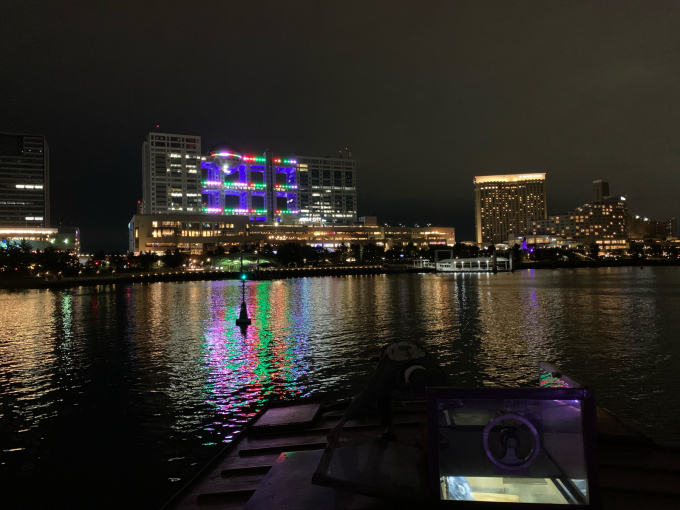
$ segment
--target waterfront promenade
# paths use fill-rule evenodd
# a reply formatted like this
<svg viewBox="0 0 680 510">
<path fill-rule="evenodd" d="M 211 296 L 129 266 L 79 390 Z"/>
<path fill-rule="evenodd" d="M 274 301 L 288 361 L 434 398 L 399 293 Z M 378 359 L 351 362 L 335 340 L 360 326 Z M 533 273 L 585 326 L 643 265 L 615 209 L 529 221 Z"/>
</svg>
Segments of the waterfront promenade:
<svg viewBox="0 0 680 510">
<path fill-rule="evenodd" d="M 293 268 L 270 268 L 241 272 L 217 270 L 192 270 L 188 271 L 168 270 L 155 270 L 130 272 L 122 271 L 102 275 L 96 274 L 77 276 L 41 276 L 18 278 L 0 278 L 0 288 L 58 288 L 77 287 L 85 285 L 103 285 L 112 284 L 199 281 L 227 280 L 240 279 L 241 275 L 245 274 L 248 280 L 265 280 L 283 278 L 291 278 L 325 276 L 381 274 L 385 272 L 384 266 L 376 265 L 360 266 L 337 266 Z"/>
</svg>

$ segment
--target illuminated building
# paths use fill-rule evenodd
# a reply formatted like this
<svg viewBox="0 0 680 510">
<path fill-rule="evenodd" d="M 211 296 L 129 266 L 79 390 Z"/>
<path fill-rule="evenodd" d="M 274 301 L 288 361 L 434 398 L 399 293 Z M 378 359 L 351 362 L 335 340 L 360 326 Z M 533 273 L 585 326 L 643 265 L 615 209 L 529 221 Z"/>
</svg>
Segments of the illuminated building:
<svg viewBox="0 0 680 510">
<path fill-rule="evenodd" d="M 357 220 L 356 177 L 355 161 L 348 159 L 310 156 L 284 157 L 268 151 L 261 155 L 240 154 L 228 149 L 221 149 L 201 157 L 201 140 L 200 136 L 160 133 L 149 133 L 143 145 L 143 191 L 142 210 L 144 214 L 166 213 L 236 215 L 270 222 L 303 223 L 353 224 Z"/>
<path fill-rule="evenodd" d="M 629 238 L 634 239 L 665 239 L 677 237 L 677 226 L 676 219 L 672 218 L 666 221 L 660 221 L 650 220 L 637 215 L 628 217 Z"/>
<path fill-rule="evenodd" d="M 508 240 L 511 235 L 522 235 L 526 230 L 528 220 L 539 219 L 545 219 L 547 214 L 545 188 L 545 173 L 495 175 L 487 176 L 475 176 L 476 237 L 477 243 L 502 243 Z"/>
<path fill-rule="evenodd" d="M 200 183 L 201 178 L 200 167 L 201 141 L 200 136 L 162 133 L 152 133 L 148 134 L 142 148 L 143 158 L 143 195 L 142 206 L 143 212 L 147 214 L 173 212 L 200 213 L 202 207 Z"/>
<path fill-rule="evenodd" d="M 298 156 L 299 192 L 300 222 L 311 222 L 351 224 L 357 221 L 356 168 L 355 160 L 337 158 L 306 156 Z"/>
<path fill-rule="evenodd" d="M 232 151 L 223 150 L 214 152 L 203 158 L 201 164 L 204 174 L 202 182 L 203 212 L 211 214 L 234 214 L 263 219 L 269 222 L 302 223 L 353 224 L 357 218 L 355 161 L 346 159 L 311 157 L 307 156 L 287 157 L 276 156 L 267 150 L 262 156 L 242 155 Z"/>
<path fill-rule="evenodd" d="M 49 151 L 47 142 L 43 136 L 22 134 L 0 133 L 0 228 L 5 227 L 31 228 L 31 229 L 48 227 L 50 223 L 49 180 Z"/>
<path fill-rule="evenodd" d="M 165 214 L 135 215 L 129 223 L 129 251 L 136 253 L 151 251 L 161 253 L 178 249 L 183 252 L 199 254 L 214 250 L 218 246 L 223 246 L 228 251 L 229 247 L 250 243 L 277 245 L 287 243 L 293 243 L 333 249 L 343 245 L 349 246 L 353 244 L 365 245 L 369 243 L 386 248 L 406 246 L 410 243 L 419 248 L 430 246 L 443 246 L 455 244 L 455 229 L 451 227 L 383 227 L 375 225 L 308 225 L 277 223 L 268 223 L 264 218 L 258 221 L 243 215 Z"/>
<path fill-rule="evenodd" d="M 13 228 L 9 229 L 0 227 L 0 246 L 5 247 L 11 243 L 19 243 L 26 240 L 31 246 L 33 250 L 43 250 L 50 245 L 58 250 L 71 251 L 78 254 L 80 250 L 80 230 L 76 227 L 60 227 L 56 228 Z"/>
<path fill-rule="evenodd" d="M 227 215 L 246 216 L 254 221 L 281 222 L 291 222 L 298 218 L 300 214 L 298 203 L 298 185 L 299 179 L 296 159 L 278 157 L 267 151 L 263 156 L 243 155 L 230 151 L 223 150 L 210 153 L 209 157 L 202 157 L 201 168 L 205 177 L 201 182 L 203 208 L 201 212 L 212 215 Z"/>
<path fill-rule="evenodd" d="M 616 245 L 623 245 L 628 235 L 628 215 L 626 203 L 626 197 L 603 195 L 610 192 L 608 183 L 601 181 L 594 181 L 594 201 L 577 208 L 564 214 L 552 216 L 546 219 L 538 220 L 531 220 L 527 222 L 527 235 L 555 235 L 576 240 L 580 240 L 585 244 L 589 244 L 598 240 L 609 240 L 611 245 L 611 240 L 616 240 Z"/>
</svg>

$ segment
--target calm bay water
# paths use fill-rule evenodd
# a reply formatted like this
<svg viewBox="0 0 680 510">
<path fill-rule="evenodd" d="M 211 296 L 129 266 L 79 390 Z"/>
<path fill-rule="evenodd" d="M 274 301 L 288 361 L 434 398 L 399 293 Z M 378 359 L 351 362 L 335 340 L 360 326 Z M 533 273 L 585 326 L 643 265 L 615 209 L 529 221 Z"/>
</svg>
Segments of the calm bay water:
<svg viewBox="0 0 680 510">
<path fill-rule="evenodd" d="M 575 378 L 596 388 L 598 403 L 662 443 L 680 444 L 680 423 L 677 419 L 680 400 L 680 267 L 525 271 L 495 275 L 410 275 L 316 278 L 247 283 L 247 295 L 253 324 L 244 335 L 233 323 L 240 299 L 238 282 L 168 283 L 89 287 L 59 291 L 0 291 L 0 487 L 11 508 L 31 508 L 41 503 L 54 508 L 157 508 L 225 444 L 232 440 L 249 417 L 267 400 L 295 398 L 323 391 L 342 397 L 352 396 L 361 386 L 381 345 L 395 340 L 417 339 L 427 343 L 458 386 L 536 386 L 538 360 L 552 361 Z"/>
</svg>

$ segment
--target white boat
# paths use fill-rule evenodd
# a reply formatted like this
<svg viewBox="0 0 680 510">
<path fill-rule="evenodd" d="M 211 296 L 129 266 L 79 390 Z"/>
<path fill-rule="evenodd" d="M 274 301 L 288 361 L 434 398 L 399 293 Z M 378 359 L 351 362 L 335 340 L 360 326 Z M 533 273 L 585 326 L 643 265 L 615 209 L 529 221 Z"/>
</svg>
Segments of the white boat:
<svg viewBox="0 0 680 510">
<path fill-rule="evenodd" d="M 512 261 L 510 258 L 497 256 L 493 257 L 443 259 L 435 262 L 427 260 L 418 260 L 414 261 L 414 268 L 430 269 L 439 272 L 493 272 L 495 262 L 497 272 L 506 272 L 512 270 Z"/>
</svg>

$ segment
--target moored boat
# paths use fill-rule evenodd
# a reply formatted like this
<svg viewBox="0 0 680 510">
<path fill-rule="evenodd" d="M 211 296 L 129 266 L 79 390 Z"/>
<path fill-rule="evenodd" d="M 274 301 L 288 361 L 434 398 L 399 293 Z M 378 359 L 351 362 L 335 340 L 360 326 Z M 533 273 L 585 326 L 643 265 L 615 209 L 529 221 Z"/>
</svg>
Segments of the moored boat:
<svg viewBox="0 0 680 510">
<path fill-rule="evenodd" d="M 389 464 L 391 482 L 378 476 L 374 479 L 367 475 L 357 481 L 331 483 L 318 473 L 327 467 L 330 449 L 325 438 L 344 413 L 350 401 L 333 402 L 329 399 L 310 398 L 300 400 L 267 404 L 255 415 L 237 438 L 205 466 L 201 472 L 164 506 L 164 510 L 178 510 L 215 508 L 252 510 L 280 508 L 292 509 L 361 508 L 413 508 L 416 501 L 419 508 L 435 507 L 437 503 L 418 493 L 418 474 L 405 468 L 417 462 L 411 458 L 423 434 L 423 427 L 427 420 L 425 402 L 395 402 L 394 415 L 398 441 L 386 448 L 396 456 Z M 605 509 L 649 508 L 660 509 L 680 508 L 680 451 L 660 446 L 604 409 L 596 408 L 597 465 L 596 474 L 599 479 L 600 506 Z M 369 416 L 363 419 L 348 421 L 345 426 L 345 440 L 355 445 L 367 445 L 375 451 L 379 435 L 383 429 L 377 416 Z M 403 480 L 396 484 L 396 489 L 385 492 L 385 487 L 401 476 Z M 495 499 L 487 495 L 481 501 L 518 501 L 510 498 Z M 413 500 L 403 496 L 400 491 L 413 494 Z"/>
</svg>

